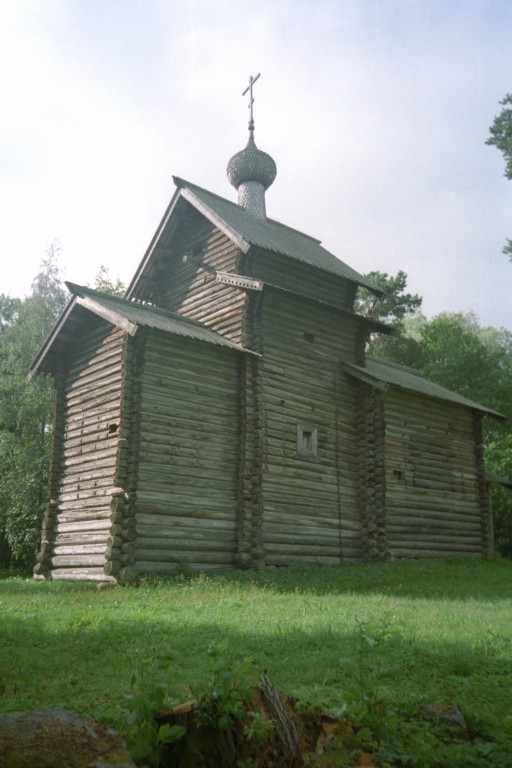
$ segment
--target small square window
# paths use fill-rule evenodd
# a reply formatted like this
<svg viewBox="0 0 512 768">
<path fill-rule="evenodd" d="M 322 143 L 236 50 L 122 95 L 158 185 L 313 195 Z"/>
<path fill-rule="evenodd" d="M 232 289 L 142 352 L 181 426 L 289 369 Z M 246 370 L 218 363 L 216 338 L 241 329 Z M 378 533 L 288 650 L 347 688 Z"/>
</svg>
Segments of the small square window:
<svg viewBox="0 0 512 768">
<path fill-rule="evenodd" d="M 318 429 L 304 424 L 299 423 L 297 426 L 297 455 L 307 457 L 318 457 Z"/>
</svg>

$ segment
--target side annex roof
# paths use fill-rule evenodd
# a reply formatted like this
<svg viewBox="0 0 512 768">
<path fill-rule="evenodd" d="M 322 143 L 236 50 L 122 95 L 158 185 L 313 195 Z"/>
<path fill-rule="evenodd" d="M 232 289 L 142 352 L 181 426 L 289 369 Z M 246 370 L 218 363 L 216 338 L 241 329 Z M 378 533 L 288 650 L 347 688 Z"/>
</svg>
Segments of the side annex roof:
<svg viewBox="0 0 512 768">
<path fill-rule="evenodd" d="M 65 281 L 66 285 L 73 295 L 56 324 L 52 332 L 40 350 L 30 369 L 27 378 L 28 382 L 38 372 L 47 372 L 49 368 L 49 360 L 58 347 L 59 338 L 75 307 L 82 307 L 132 335 L 136 333 L 139 327 L 151 327 L 173 334 L 253 354 L 258 354 L 229 340 L 212 330 L 193 320 L 152 305 L 143 304 L 100 292 Z"/>
<path fill-rule="evenodd" d="M 422 372 L 393 363 L 367 358 L 365 367 L 348 364 L 343 365 L 345 372 L 359 380 L 384 391 L 390 386 L 396 386 L 415 393 L 467 407 L 502 421 L 506 420 L 505 416 L 487 407 L 466 398 L 426 379 Z"/>
</svg>

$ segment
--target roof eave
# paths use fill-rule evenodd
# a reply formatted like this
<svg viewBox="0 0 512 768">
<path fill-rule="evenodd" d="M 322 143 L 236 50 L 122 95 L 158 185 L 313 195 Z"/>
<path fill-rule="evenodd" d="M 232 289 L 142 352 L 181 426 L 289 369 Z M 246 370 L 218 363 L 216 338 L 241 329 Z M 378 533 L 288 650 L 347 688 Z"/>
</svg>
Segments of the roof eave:
<svg viewBox="0 0 512 768">
<path fill-rule="evenodd" d="M 507 417 L 500 413 L 472 401 L 460 402 L 434 394 L 418 391 L 412 387 L 408 387 L 395 382 L 392 383 L 384 382 L 377 377 L 350 364 L 346 364 L 342 367 L 346 373 L 370 385 L 385 391 L 391 386 L 408 392 L 412 392 L 420 396 L 447 403 L 460 407 L 467 408 L 502 422 L 507 421 Z"/>
<path fill-rule="evenodd" d="M 29 383 L 32 379 L 40 370 L 48 356 L 54 343 L 68 319 L 77 301 L 77 296 L 72 296 L 64 310 L 63 310 L 54 327 L 40 349 L 30 368 L 26 378 L 26 383 Z"/>
<path fill-rule="evenodd" d="M 379 321 L 374 320 L 363 315 L 355 315 L 376 333 L 382 333 L 396 337 L 401 337 L 400 329 L 394 326 L 391 326 Z"/>
<path fill-rule="evenodd" d="M 508 490 L 512 491 L 512 480 L 504 477 L 496 473 L 491 470 L 486 470 L 486 481 L 489 483 L 495 483 L 507 488 Z"/>
<path fill-rule="evenodd" d="M 130 321 L 119 313 L 105 307 L 100 303 L 89 297 L 77 297 L 77 303 L 113 325 L 125 331 L 132 336 L 137 332 L 138 325 Z"/>
<path fill-rule="evenodd" d="M 385 295 L 385 291 L 378 286 L 369 278 L 367 278 L 363 275 L 364 280 L 357 280 L 358 287 L 366 289 L 373 293 L 373 294 L 379 298 L 383 298 Z"/>
<path fill-rule="evenodd" d="M 388 383 L 384 382 L 368 373 L 362 371 L 350 364 L 343 364 L 343 371 L 348 374 L 361 381 L 384 392 L 387 391 L 390 385 Z"/>
<path fill-rule="evenodd" d="M 156 231 L 152 238 L 148 247 L 125 293 L 124 299 L 132 299 L 141 278 L 154 255 L 154 252 L 173 212 L 181 196 L 181 189 L 176 189 L 172 198 Z"/>
</svg>

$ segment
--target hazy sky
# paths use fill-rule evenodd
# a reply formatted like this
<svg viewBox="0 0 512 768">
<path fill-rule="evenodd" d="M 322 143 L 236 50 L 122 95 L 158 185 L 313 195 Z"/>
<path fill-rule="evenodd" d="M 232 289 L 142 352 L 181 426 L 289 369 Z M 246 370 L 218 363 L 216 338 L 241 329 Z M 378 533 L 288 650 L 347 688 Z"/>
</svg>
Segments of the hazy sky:
<svg viewBox="0 0 512 768">
<path fill-rule="evenodd" d="M 247 143 L 247 99 L 241 96 L 250 75 L 262 74 L 255 88 L 256 143 L 277 162 L 277 180 L 267 193 L 267 215 L 321 239 L 326 247 L 359 272 L 378 270 L 394 274 L 401 268 L 409 275 L 409 289 L 423 296 L 425 313 L 474 310 L 482 324 L 512 328 L 512 265 L 501 252 L 507 236 L 512 238 L 512 183 L 503 178 L 504 162 L 498 149 L 484 145 L 501 99 L 512 90 L 512 2 L 508 0 L 223 0 L 0 0 L 0 224 L 1 292 L 21 296 L 27 293 L 48 245 L 56 238 L 62 245 L 61 264 L 68 281 L 93 284 L 101 264 L 128 283 L 174 191 L 173 173 L 236 201 L 225 174 L 227 160 Z"/>
</svg>

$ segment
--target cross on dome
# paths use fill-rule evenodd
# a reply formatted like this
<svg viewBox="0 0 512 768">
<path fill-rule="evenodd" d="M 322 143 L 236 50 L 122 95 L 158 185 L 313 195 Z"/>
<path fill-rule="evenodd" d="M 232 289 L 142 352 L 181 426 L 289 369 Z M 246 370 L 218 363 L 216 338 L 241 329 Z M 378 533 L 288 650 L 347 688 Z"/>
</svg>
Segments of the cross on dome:
<svg viewBox="0 0 512 768">
<path fill-rule="evenodd" d="M 253 90 L 254 83 L 259 79 L 260 73 L 255 77 L 249 77 L 249 84 L 242 94 L 244 96 L 249 92 L 249 105 L 250 113 L 249 128 L 250 136 L 245 149 L 235 154 L 229 161 L 227 168 L 228 181 L 238 190 L 238 201 L 240 206 L 257 218 L 264 220 L 266 216 L 265 201 L 265 191 L 274 181 L 277 171 L 276 164 L 270 155 L 258 149 L 254 141 Z"/>
<path fill-rule="evenodd" d="M 261 72 L 253 78 L 251 75 L 249 79 L 249 84 L 243 92 L 242 95 L 244 96 L 249 90 L 250 94 L 249 106 L 248 104 L 250 112 L 249 129 L 251 137 L 253 137 L 254 129 L 253 104 L 254 103 L 253 90 L 254 83 L 259 79 Z"/>
</svg>

